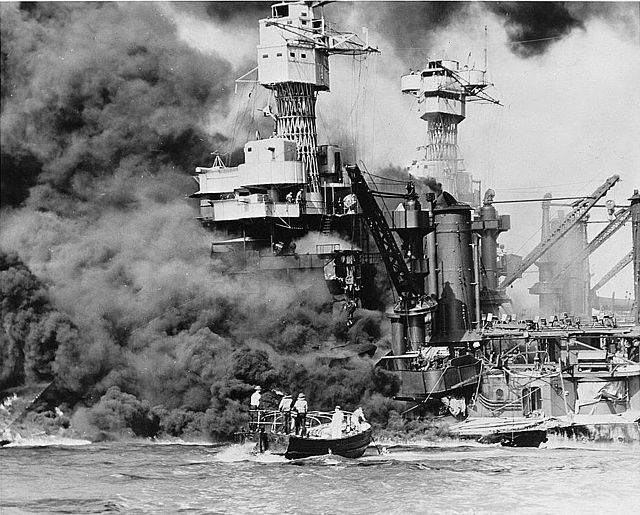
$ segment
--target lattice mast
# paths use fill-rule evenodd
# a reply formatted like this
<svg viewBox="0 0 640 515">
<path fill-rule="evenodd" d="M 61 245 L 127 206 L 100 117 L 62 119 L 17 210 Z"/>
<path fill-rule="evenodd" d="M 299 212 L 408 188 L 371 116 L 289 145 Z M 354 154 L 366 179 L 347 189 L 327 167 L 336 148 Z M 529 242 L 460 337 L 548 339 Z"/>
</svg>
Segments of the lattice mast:
<svg viewBox="0 0 640 515">
<path fill-rule="evenodd" d="M 279 3 L 272 6 L 271 17 L 260 20 L 260 42 L 258 48 L 258 80 L 261 85 L 273 91 L 276 101 L 276 135 L 295 141 L 298 148 L 298 157 L 303 163 L 307 175 L 308 193 L 320 194 L 320 185 L 317 156 L 317 135 L 315 106 L 318 92 L 330 90 L 328 55 L 338 53 L 355 55 L 379 52 L 358 39 L 355 34 L 337 32 L 329 28 L 324 19 L 320 7 L 324 2 L 308 2 L 296 1 Z"/>
<path fill-rule="evenodd" d="M 499 103 L 486 93 L 485 89 L 491 85 L 486 78 L 486 71 L 467 67 L 461 67 L 457 60 L 429 60 L 423 70 L 413 70 L 401 78 L 401 88 L 403 93 L 417 97 L 421 117 L 426 123 L 426 141 L 424 159 L 426 166 L 410 167 L 411 174 L 420 178 L 430 176 L 442 179 L 444 185 L 450 192 L 463 198 L 472 187 L 460 180 L 461 160 L 458 154 L 458 124 L 466 118 L 466 102 L 481 100 L 492 103 Z"/>
</svg>

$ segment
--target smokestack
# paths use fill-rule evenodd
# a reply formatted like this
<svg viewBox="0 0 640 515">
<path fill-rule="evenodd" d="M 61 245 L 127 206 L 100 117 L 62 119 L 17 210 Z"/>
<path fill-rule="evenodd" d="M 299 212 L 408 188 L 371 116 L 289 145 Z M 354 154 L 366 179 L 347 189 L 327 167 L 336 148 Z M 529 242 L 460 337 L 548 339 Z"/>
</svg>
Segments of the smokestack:
<svg viewBox="0 0 640 515">
<path fill-rule="evenodd" d="M 465 205 L 455 205 L 435 210 L 436 239 L 438 278 L 438 304 L 435 315 L 432 342 L 445 341 L 458 341 L 464 336 L 465 332 L 472 329 L 472 319 L 475 315 L 475 300 L 473 288 L 473 257 L 472 253 L 471 208 Z"/>
</svg>

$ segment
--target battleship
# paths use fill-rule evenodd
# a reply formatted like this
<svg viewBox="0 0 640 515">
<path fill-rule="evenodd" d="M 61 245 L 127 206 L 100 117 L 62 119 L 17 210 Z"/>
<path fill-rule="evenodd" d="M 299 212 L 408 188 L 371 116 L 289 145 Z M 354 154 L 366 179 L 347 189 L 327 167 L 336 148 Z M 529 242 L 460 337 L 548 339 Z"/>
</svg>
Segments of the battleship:
<svg viewBox="0 0 640 515">
<path fill-rule="evenodd" d="M 610 222 L 591 242 L 587 238 L 587 220 L 592 209 L 597 209 L 620 180 L 615 174 L 589 195 L 575 199 L 570 211 L 551 218 L 552 194 L 542 198 L 542 241 L 524 257 L 506 253 L 497 238 L 511 227 L 511 216 L 497 213 L 494 190 L 487 188 L 481 200 L 481 185 L 465 168 L 458 152 L 458 124 L 465 118 L 467 101 L 478 100 L 497 103 L 487 92 L 486 71 L 468 68 L 451 59 L 428 59 L 425 67 L 400 77 L 401 93 L 416 97 L 427 130 L 423 156 L 409 164 L 402 192 L 382 192 L 372 185 L 372 174 L 344 161 L 339 143 L 318 144 L 315 108 L 317 93 L 330 91 L 329 58 L 330 54 L 367 55 L 379 52 L 354 34 L 332 30 L 315 3 L 285 2 L 272 5 L 270 17 L 261 20 L 256 82 L 271 92 L 276 105 L 267 104 L 262 113 L 274 121 L 274 134 L 244 144 L 244 164 L 228 168 L 218 156 L 211 167 L 198 167 L 195 172 L 201 223 L 226 237 L 212 242 L 211 253 L 229 257 L 239 272 L 277 273 L 284 281 L 298 270 L 321 271 L 332 294 L 345 303 L 350 314 L 364 302 L 377 262 L 384 266 L 396 301 L 387 313 L 391 331 L 391 350 L 376 363 L 398 377 L 401 387 L 395 398 L 406 417 L 449 413 L 460 421 L 451 428 L 455 436 L 511 445 L 537 446 L 552 435 L 619 441 L 640 441 L 640 324 L 637 302 L 628 317 L 593 311 L 600 302 L 596 292 L 624 267 L 633 262 L 635 300 L 640 296 L 640 196 L 636 189 L 626 206 L 605 200 Z M 589 255 L 619 229 L 632 225 L 631 251 L 592 288 L 589 283 Z M 539 297 L 539 315 L 518 318 L 506 290 L 534 265 L 538 267 L 539 280 L 528 292 Z M 327 236 L 312 252 L 298 252 L 295 241 L 308 234 Z"/>
<path fill-rule="evenodd" d="M 353 33 L 339 32 L 326 23 L 319 5 L 313 2 L 284 2 L 272 5 L 270 17 L 260 20 L 260 40 L 257 51 L 258 63 L 256 68 L 238 80 L 247 80 L 252 73 L 257 73 L 256 81 L 267 90 L 275 101 L 274 108 L 268 102 L 262 113 L 273 120 L 274 130 L 270 137 L 247 142 L 244 146 L 244 164 L 228 168 L 218 156 L 211 167 L 197 167 L 194 177 L 200 189 L 190 196 L 199 199 L 200 222 L 226 237 L 212 242 L 211 253 L 231 258 L 238 272 L 250 270 L 290 277 L 298 271 L 323 271 L 330 291 L 354 307 L 361 304 L 361 293 L 372 280 L 374 267 L 370 264 L 368 240 L 343 166 L 342 148 L 336 142 L 318 143 L 316 105 L 318 93 L 330 91 L 329 55 L 367 56 L 379 51 Z M 303 251 L 296 248 L 296 241 L 312 232 L 325 236 L 314 249 Z"/>
</svg>

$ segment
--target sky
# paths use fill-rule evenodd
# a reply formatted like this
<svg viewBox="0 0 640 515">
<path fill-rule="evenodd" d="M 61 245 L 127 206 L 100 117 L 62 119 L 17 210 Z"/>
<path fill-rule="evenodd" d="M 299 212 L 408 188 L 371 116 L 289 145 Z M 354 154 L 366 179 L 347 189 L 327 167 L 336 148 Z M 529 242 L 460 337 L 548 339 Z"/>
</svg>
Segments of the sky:
<svg viewBox="0 0 640 515">
<path fill-rule="evenodd" d="M 459 126 L 459 146 L 467 168 L 482 182 L 482 189 L 494 188 L 497 200 L 540 198 L 549 191 L 555 197 L 588 195 L 614 173 L 622 178 L 608 196 L 621 206 L 640 184 L 640 105 L 634 90 L 640 79 L 640 9 L 636 3 L 583 4 L 569 3 L 568 12 L 530 13 L 524 3 L 508 8 L 496 3 L 412 4 L 381 2 L 337 2 L 324 7 L 325 18 L 342 30 L 360 33 L 367 26 L 369 43 L 381 51 L 363 60 L 342 56 L 331 57 L 331 93 L 321 93 L 318 102 L 318 129 L 320 142 L 338 142 L 372 171 L 407 164 L 419 154 L 417 147 L 425 142 L 425 126 L 411 98 L 402 96 L 399 85 L 401 75 L 425 65 L 427 58 L 447 58 L 482 67 L 486 44 L 491 95 L 502 105 L 468 104 L 467 117 Z M 177 22 L 179 38 L 205 53 L 219 53 L 246 72 L 254 66 L 258 37 L 256 17 L 265 17 L 269 10 L 260 6 L 220 19 L 212 7 L 205 17 L 202 12 L 164 4 L 165 13 Z M 539 203 L 499 204 L 499 213 L 511 215 L 512 228 L 499 238 L 508 251 L 524 255 L 540 241 L 541 208 Z M 631 230 L 629 223 L 591 256 L 592 285 L 630 249 Z M 231 126 L 248 101 L 262 108 L 269 98 L 252 85 L 240 84 L 227 113 L 211 112 L 211 127 Z M 623 298 L 633 289 L 631 265 L 598 292 L 601 296 Z M 528 307 L 535 307 L 538 300 L 525 292 L 537 279 L 537 269 L 533 266 L 510 292 Z M 590 239 L 604 227 L 605 209 L 591 211 Z M 239 145 L 251 134 L 233 133 Z M 552 208 L 552 216 L 558 208 L 568 212 L 569 207 Z"/>
</svg>

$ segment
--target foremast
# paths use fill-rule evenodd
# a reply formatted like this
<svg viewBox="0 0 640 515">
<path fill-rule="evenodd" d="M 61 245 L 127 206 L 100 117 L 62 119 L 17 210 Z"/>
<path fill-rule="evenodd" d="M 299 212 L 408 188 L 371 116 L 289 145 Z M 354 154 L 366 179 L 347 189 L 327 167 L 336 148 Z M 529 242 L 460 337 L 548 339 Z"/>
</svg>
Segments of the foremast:
<svg viewBox="0 0 640 515">
<path fill-rule="evenodd" d="M 355 34 L 335 31 L 326 24 L 320 6 L 322 2 L 309 2 L 297 1 L 277 3 L 272 6 L 270 17 L 260 21 L 260 43 L 258 47 L 258 82 L 264 87 L 273 91 L 276 101 L 275 128 L 276 136 L 294 141 L 297 145 L 298 156 L 307 175 L 307 185 L 308 201 L 321 201 L 321 187 L 318 160 L 318 149 L 315 107 L 318 91 L 330 91 L 329 55 L 336 53 L 354 55 L 368 54 L 379 51 L 359 39 Z"/>
</svg>

